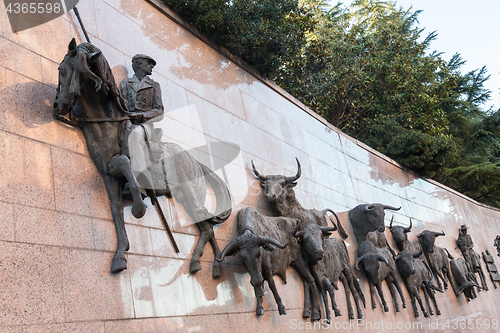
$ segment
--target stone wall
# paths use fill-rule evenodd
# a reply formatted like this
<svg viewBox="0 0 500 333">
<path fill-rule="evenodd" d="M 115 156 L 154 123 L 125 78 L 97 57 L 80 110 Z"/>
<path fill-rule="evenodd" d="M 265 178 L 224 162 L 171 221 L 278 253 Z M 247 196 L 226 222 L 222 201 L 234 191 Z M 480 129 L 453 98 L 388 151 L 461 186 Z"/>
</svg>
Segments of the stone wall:
<svg viewBox="0 0 500 333">
<path fill-rule="evenodd" d="M 202 270 L 194 275 L 189 274 L 190 255 L 198 236 L 198 229 L 186 219 L 176 202 L 160 199 L 182 251 L 176 255 L 151 204 L 145 217 L 135 220 L 126 207 L 126 227 L 131 245 L 128 255 L 128 269 L 116 275 L 110 274 L 110 263 L 116 246 L 115 233 L 104 183 L 90 158 L 82 131 L 53 120 L 51 112 L 57 84 L 58 65 L 65 55 L 69 41 L 75 36 L 80 43 L 83 36 L 74 16 L 68 14 L 40 26 L 14 34 L 11 30 L 3 2 L 0 6 L 1 31 L 0 44 L 0 168 L 2 176 L 0 182 L 0 315 L 0 332 L 114 332 L 233 331 L 289 332 L 312 324 L 302 318 L 303 288 L 296 272 L 288 269 L 288 283 L 284 285 L 275 277 L 288 314 L 280 317 L 272 295 L 266 286 L 265 314 L 258 319 L 255 314 L 255 300 L 249 277 L 237 255 L 224 261 L 222 278 L 212 279 L 213 254 L 208 246 L 202 259 Z M 265 214 L 272 214 L 255 179 L 248 168 L 252 159 L 261 173 L 294 175 L 296 171 L 295 156 L 302 163 L 302 176 L 295 188 L 299 201 L 307 208 L 331 208 L 337 212 L 350 237 L 346 240 L 353 264 L 357 247 L 346 211 L 359 204 L 377 202 L 402 207 L 394 216 L 395 223 L 407 225 L 412 217 L 414 227 L 411 238 L 424 229 L 444 231 L 447 237 L 437 238 L 437 245 L 447 247 L 454 256 L 460 256 L 455 243 L 460 224 L 468 224 L 477 252 L 494 251 L 493 240 L 500 231 L 498 210 L 482 205 L 439 184 L 421 178 L 403 169 L 393 161 L 340 132 L 286 93 L 198 34 L 156 0 L 82 0 L 78 8 L 91 40 L 106 56 L 118 81 L 132 74 L 131 57 L 137 53 L 145 53 L 158 60 L 152 78 L 161 84 L 166 117 L 162 124 L 166 140 L 176 142 L 202 157 L 202 146 L 215 142 L 236 143 L 240 148 L 240 154 L 216 172 L 229 183 L 234 202 L 231 218 L 214 230 L 221 249 L 236 237 L 235 211 L 250 205 Z M 344 295 L 340 286 L 336 297 L 343 314 L 328 327 L 342 331 L 416 331 L 421 323 L 423 331 L 461 331 L 459 321 L 474 323 L 489 319 L 490 327 L 469 331 L 494 332 L 491 321 L 500 319 L 500 297 L 487 276 L 489 290 L 468 304 L 463 297 L 456 298 L 450 290 L 437 295 L 442 314 L 439 318 L 439 330 L 433 328 L 438 317 L 414 319 L 406 289 L 405 294 L 409 308 L 395 314 L 392 305 L 389 312 L 370 308 L 368 284 L 363 275 L 356 273 L 367 300 L 364 323 L 358 327 L 348 326 Z M 391 300 L 388 288 L 384 285 L 386 299 Z"/>
</svg>

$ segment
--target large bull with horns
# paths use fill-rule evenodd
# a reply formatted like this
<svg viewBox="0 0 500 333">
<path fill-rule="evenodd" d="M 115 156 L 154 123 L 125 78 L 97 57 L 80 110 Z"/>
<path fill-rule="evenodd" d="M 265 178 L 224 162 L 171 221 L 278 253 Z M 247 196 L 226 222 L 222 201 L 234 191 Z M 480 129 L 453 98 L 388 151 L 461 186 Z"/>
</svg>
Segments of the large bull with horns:
<svg viewBox="0 0 500 333">
<path fill-rule="evenodd" d="M 261 316 L 264 312 L 262 305 L 263 281 L 267 281 L 278 305 L 279 315 L 287 314 L 285 308 L 277 291 L 273 276 L 278 275 L 286 284 L 286 270 L 288 266 L 294 267 L 304 282 L 306 311 L 311 312 L 309 290 L 312 294 L 312 320 L 320 320 L 319 296 L 315 287 L 315 282 L 302 255 L 299 243 L 316 244 L 308 248 L 312 249 L 311 255 L 317 258 L 323 258 L 323 236 L 329 236 L 337 227 L 322 227 L 315 225 L 315 228 L 309 228 L 299 231 L 299 220 L 291 218 L 262 216 L 252 206 L 239 211 L 237 215 L 237 228 L 239 236 L 224 248 L 218 261 L 222 261 L 227 255 L 233 255 L 239 252 L 242 260 L 249 272 L 257 301 L 256 314 Z"/>
<path fill-rule="evenodd" d="M 279 216 L 284 216 L 299 219 L 302 227 L 308 224 L 312 223 L 324 226 L 328 225 L 326 213 L 330 213 L 334 215 L 338 223 L 331 222 L 338 227 L 339 234 L 345 239 L 347 235 L 334 211 L 328 208 L 320 211 L 315 209 L 307 209 L 302 206 L 296 198 L 293 187 L 297 185 L 297 181 L 301 175 L 301 166 L 299 160 L 296 158 L 298 170 L 295 176 L 273 175 L 261 175 L 256 169 L 252 160 L 252 168 L 255 175 L 258 179 L 268 201 Z"/>
<path fill-rule="evenodd" d="M 300 229 L 310 224 L 314 224 L 324 227 L 328 227 L 328 219 L 335 227 L 343 239 L 347 238 L 347 234 L 344 230 L 337 216 L 333 210 L 328 208 L 320 211 L 315 209 L 307 209 L 303 207 L 297 199 L 293 188 L 297 185 L 297 181 L 301 175 L 301 166 L 299 160 L 296 158 L 298 169 L 296 175 L 292 176 L 276 175 L 263 175 L 258 172 L 253 162 L 251 162 L 253 171 L 261 186 L 269 203 L 278 215 L 298 219 L 300 222 Z M 306 285 L 304 285 L 304 307 L 303 318 L 309 317 L 310 313 L 307 302 L 311 301 L 313 305 L 313 309 L 312 320 L 320 320 L 320 314 L 314 309 L 316 306 L 315 293 L 317 292 L 316 288 L 311 288 L 311 300 L 309 300 L 309 291 Z M 330 213 L 335 216 L 337 223 L 333 221 L 325 214 Z M 320 283 L 317 287 L 324 293 Z"/>
<path fill-rule="evenodd" d="M 379 203 L 374 203 L 372 204 L 365 204 L 359 205 L 349 211 L 349 216 L 358 245 L 365 241 L 369 232 L 378 231 L 383 234 L 385 230 L 384 217 L 385 219 L 385 209 L 397 211 L 401 209 L 401 207 L 397 208 Z"/>
</svg>

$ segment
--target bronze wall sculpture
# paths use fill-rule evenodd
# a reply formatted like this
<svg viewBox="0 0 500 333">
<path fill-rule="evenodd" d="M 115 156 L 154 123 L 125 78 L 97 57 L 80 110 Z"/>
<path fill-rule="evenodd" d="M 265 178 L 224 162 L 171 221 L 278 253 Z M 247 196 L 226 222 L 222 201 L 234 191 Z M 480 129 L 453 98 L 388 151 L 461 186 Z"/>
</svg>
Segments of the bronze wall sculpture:
<svg viewBox="0 0 500 333">
<path fill-rule="evenodd" d="M 458 298 L 459 293 L 452 281 L 448 257 L 444 248 L 435 245 L 435 238 L 441 236 L 445 236 L 444 232 L 439 233 L 428 230 L 425 230 L 416 236 L 417 237 L 424 253 L 428 264 L 432 271 L 439 288 L 441 288 L 441 280 L 446 290 L 448 286 L 447 280 L 449 280 L 455 294 Z"/>
<path fill-rule="evenodd" d="M 408 233 L 411 232 L 412 225 L 412 221 L 410 217 L 410 223 L 408 227 L 397 226 L 393 226 L 393 217 L 392 219 L 389 228 L 391 232 L 393 238 L 399 251 L 407 251 L 413 253 L 417 253 L 422 251 L 420 244 L 418 242 L 408 241 Z M 420 257 L 423 258 L 423 256 Z"/>
<path fill-rule="evenodd" d="M 400 275 L 402 278 L 409 293 L 415 317 L 419 317 L 419 312 L 415 300 L 417 300 L 419 304 L 424 317 L 427 317 L 434 314 L 433 310 L 428 299 L 431 298 L 437 315 L 441 314 L 435 298 L 433 290 L 436 290 L 442 293 L 443 290 L 435 286 L 432 282 L 432 274 L 425 263 L 420 257 L 422 255 L 422 251 L 412 253 L 406 250 L 403 250 L 394 258 Z M 423 306 L 419 291 L 422 288 L 426 302 L 426 307 Z"/>
<path fill-rule="evenodd" d="M 303 207 L 296 198 L 293 188 L 297 185 L 296 181 L 301 177 L 301 168 L 299 160 L 296 158 L 298 170 L 295 176 L 287 177 L 283 175 L 261 175 L 256 169 L 252 161 L 252 168 L 255 175 L 258 179 L 268 201 L 279 216 L 283 216 L 300 219 L 302 226 L 311 223 L 315 223 L 321 226 L 327 226 L 326 213 L 330 212 L 336 217 L 337 223 L 331 222 L 338 227 L 339 234 L 345 239 L 347 235 L 340 223 L 334 211 L 328 208 L 321 211 L 314 209 L 307 209 Z"/>
<path fill-rule="evenodd" d="M 500 285 L 500 276 L 498 273 L 498 269 L 494 261 L 493 257 L 490 253 L 489 250 L 486 250 L 486 253 L 482 252 L 483 259 L 487 267 L 487 269 L 490 275 L 490 278 L 492 282 L 495 289 L 497 289 L 497 287 L 495 283 L 499 283 Z"/>
<path fill-rule="evenodd" d="M 364 271 L 368 279 L 371 297 L 372 308 L 376 308 L 375 295 L 374 287 L 376 287 L 382 302 L 385 313 L 388 309 L 381 288 L 381 281 L 386 280 L 395 306 L 396 312 L 400 311 L 399 304 L 396 297 L 396 289 L 401 297 L 403 307 L 406 308 L 406 304 L 398 280 L 395 278 L 397 274 L 393 257 L 395 253 L 389 245 L 384 234 L 385 228 L 384 220 L 385 214 L 385 209 L 398 210 L 402 207 L 397 208 L 390 206 L 377 203 L 375 204 L 365 204 L 359 205 L 349 211 L 349 216 L 358 245 L 358 258 L 356 261 L 356 269 L 360 269 L 360 264 L 363 263 Z"/>
<path fill-rule="evenodd" d="M 58 119 L 82 127 L 90 154 L 103 178 L 111 201 L 111 209 L 116 228 L 118 241 L 117 249 L 112 261 L 111 272 L 118 273 L 127 267 L 125 252 L 130 248 L 124 225 L 122 191 L 126 181 L 133 199 L 132 214 L 138 219 L 145 214 L 146 207 L 142 200 L 141 185 L 154 200 L 156 196 L 170 193 L 178 199 L 200 230 L 200 237 L 194 250 L 190 265 L 190 272 L 194 273 L 201 268 L 199 259 L 207 242 L 209 241 L 217 258 L 220 254 L 213 230 L 213 225 L 224 222 L 231 214 L 231 198 L 227 187 L 223 181 L 207 167 L 197 161 L 187 152 L 176 144 L 150 140 L 154 135 L 142 135 L 144 127 L 141 122 L 152 117 L 162 114 L 159 86 L 146 76 L 151 72 L 153 62 L 142 55 L 134 61 L 149 60 L 140 62 L 143 68 L 138 69 L 139 76 L 146 83 L 130 82 L 139 85 L 136 94 L 127 95 L 128 101 L 134 105 L 132 111 L 128 111 L 128 104 L 121 96 L 107 61 L 99 49 L 90 43 L 83 43 L 77 46 L 74 38 L 68 46 L 68 52 L 59 68 L 59 86 L 53 109 L 54 116 Z M 138 176 L 142 177 L 142 184 L 138 183 L 129 158 L 130 148 L 128 137 L 133 132 L 139 133 L 138 146 L 155 143 L 157 151 L 151 156 L 138 153 L 132 157 L 154 159 L 153 168 L 157 168 L 156 179 L 152 180 L 149 173 L 140 171 Z M 214 190 L 217 200 L 216 214 L 209 213 L 205 207 L 206 186 L 205 181 L 209 182 Z M 221 276 L 220 262 L 214 262 L 213 277 Z M 141 103 L 134 100 L 137 96 L 141 97 Z M 131 91 L 124 84 L 124 91 Z M 69 119 L 61 117 L 69 113 Z M 150 186 L 151 182 L 155 185 L 153 190 Z M 161 161 L 156 157 L 161 156 Z"/>
<path fill-rule="evenodd" d="M 458 288 L 458 293 L 457 298 L 462 291 L 466 298 L 467 302 L 477 297 L 474 287 L 480 288 L 476 281 L 474 276 L 469 270 L 466 261 L 462 258 L 454 259 L 446 250 L 447 254 L 447 258 L 450 259 L 449 264 L 450 269 L 452 273 L 456 284 Z M 453 283 L 450 279 L 450 282 L 453 286 Z"/>
<path fill-rule="evenodd" d="M 369 232 L 378 231 L 383 234 L 385 230 L 384 218 L 385 214 L 384 210 L 387 209 L 396 211 L 402 208 L 401 207 L 397 208 L 390 206 L 377 203 L 373 204 L 365 204 L 359 205 L 349 211 L 349 216 L 358 245 L 365 241 Z"/>
<path fill-rule="evenodd" d="M 291 265 L 299 274 L 304 284 L 304 301 L 305 305 L 304 312 L 308 310 L 307 317 L 311 316 L 312 309 L 312 320 L 320 320 L 320 310 L 313 305 L 320 300 L 314 285 L 315 281 L 309 270 L 308 265 L 298 244 L 304 242 L 310 244 L 317 242 L 318 238 L 322 239 L 323 235 L 328 233 L 335 228 L 327 227 L 307 228 L 298 232 L 300 221 L 294 218 L 261 216 L 252 206 L 239 211 L 237 215 L 237 227 L 239 236 L 224 248 L 220 262 L 225 256 L 235 254 L 239 252 L 243 262 L 249 271 L 257 300 L 256 315 L 263 315 L 262 301 L 263 291 L 262 287 L 263 280 L 267 280 L 278 305 L 280 315 L 286 312 L 274 284 L 273 275 L 278 275 L 286 284 L 286 268 Z M 270 252 L 265 252 L 273 248 L 264 246 L 267 244 L 275 245 L 281 248 Z M 322 253 L 315 254 L 322 257 Z M 306 296 L 311 292 L 312 296 Z M 311 298 L 313 303 L 311 306 Z"/>
<path fill-rule="evenodd" d="M 343 238 L 347 238 L 347 234 L 342 227 L 338 218 L 334 211 L 330 209 L 325 209 L 321 211 L 314 209 L 307 209 L 302 206 L 296 198 L 293 188 L 297 185 L 296 181 L 301 177 L 301 168 L 299 160 L 296 158 L 298 170 L 295 176 L 288 177 L 283 175 L 262 175 L 257 171 L 253 162 L 251 162 L 253 171 L 264 191 L 265 196 L 277 215 L 286 217 L 295 218 L 300 221 L 300 227 L 303 228 L 309 224 L 316 224 L 324 227 L 328 226 L 326 213 L 330 212 L 336 217 L 337 223 L 332 221 L 333 224 Z M 303 317 L 308 319 L 310 315 L 312 320 L 319 320 L 321 316 L 319 304 L 319 298 L 315 284 L 304 280 L 304 306 Z M 311 304 L 312 302 L 312 316 L 311 313 Z M 322 293 L 324 293 L 319 284 Z"/>
<path fill-rule="evenodd" d="M 236 218 L 237 228 L 239 236 L 225 247 L 217 261 L 222 261 L 227 256 L 231 256 L 239 253 L 242 260 L 249 272 L 251 278 L 250 282 L 254 289 L 257 302 L 256 311 L 257 316 L 263 315 L 262 297 L 264 296 L 263 281 L 266 280 L 273 293 L 280 316 L 287 313 L 276 288 L 273 276 L 278 275 L 286 284 L 286 268 L 291 265 L 301 274 L 308 274 L 307 268 L 300 255 L 297 242 L 293 235 L 298 226 L 298 220 L 280 217 L 271 217 L 263 216 L 252 207 L 248 207 L 239 211 Z"/>
<path fill-rule="evenodd" d="M 385 280 L 390 290 L 396 313 L 400 311 L 400 307 L 397 298 L 396 291 L 399 293 L 403 308 L 406 308 L 406 302 L 399 283 L 397 279 L 396 266 L 392 254 L 387 247 L 381 248 L 376 247 L 371 241 L 365 240 L 358 245 L 358 258 L 355 262 L 355 266 L 359 271 L 361 268 L 360 266 L 362 263 L 362 267 L 368 280 L 370 290 L 372 309 L 377 307 L 375 300 L 376 297 L 374 287 L 376 288 L 383 306 L 384 313 L 389 311 L 382 291 L 381 282 Z"/>
<path fill-rule="evenodd" d="M 363 319 L 363 315 L 359 300 L 361 300 L 366 309 L 365 298 L 358 281 L 353 273 L 348 252 L 344 241 L 336 238 L 330 238 L 325 240 L 324 245 L 324 258 L 317 263 L 313 268 L 319 277 L 322 288 L 328 292 L 330 296 L 335 317 L 342 315 L 335 301 L 334 290 L 337 289 L 338 279 L 342 282 L 344 289 L 348 312 L 348 319 L 355 319 L 354 313 L 350 298 L 351 292 L 355 303 L 357 314 L 357 319 Z M 330 317 L 327 294 L 324 292 L 323 297 L 327 319 L 331 318 Z"/>
<path fill-rule="evenodd" d="M 488 289 L 485 276 L 481 266 L 481 260 L 479 255 L 473 249 L 474 245 L 471 236 L 467 232 L 468 227 L 465 225 L 461 225 L 461 227 L 459 230 L 459 235 L 457 239 L 457 245 L 460 250 L 465 261 L 466 261 L 470 271 L 474 274 L 479 274 L 481 281 L 481 285 L 483 290 L 487 291 Z"/>
<path fill-rule="evenodd" d="M 133 174 L 129 158 L 123 154 L 119 143 L 124 122 L 129 121 L 128 112 L 126 106 L 115 83 L 110 67 L 99 49 L 88 43 L 83 43 L 77 46 L 74 38 L 69 44 L 67 53 L 59 67 L 59 85 L 57 94 L 54 104 L 54 115 L 58 117 L 70 113 L 70 119 L 76 121 L 84 132 L 90 154 L 103 178 L 111 201 L 111 209 L 116 228 L 118 242 L 117 249 L 112 261 L 111 272 L 116 273 L 126 268 L 125 252 L 129 249 L 129 245 L 124 224 L 121 192 L 125 178 L 129 183 L 133 199 L 132 214 L 139 219 L 145 214 L 146 207 L 142 200 L 137 182 Z"/>
</svg>

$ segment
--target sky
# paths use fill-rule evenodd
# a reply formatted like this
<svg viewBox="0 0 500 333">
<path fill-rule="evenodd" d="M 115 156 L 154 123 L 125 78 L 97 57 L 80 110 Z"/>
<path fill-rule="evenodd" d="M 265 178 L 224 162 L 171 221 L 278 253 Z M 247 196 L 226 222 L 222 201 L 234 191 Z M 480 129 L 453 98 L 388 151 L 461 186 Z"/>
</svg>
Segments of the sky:
<svg viewBox="0 0 500 333">
<path fill-rule="evenodd" d="M 500 0 L 397 0 L 395 4 L 406 9 L 412 7 L 413 11 L 423 10 L 418 16 L 419 28 L 426 28 L 422 34 L 425 38 L 432 30 L 438 33 L 437 39 L 431 42 L 429 51 L 443 52 L 442 56 L 447 62 L 457 52 L 461 54 L 463 60 L 468 61 L 461 68 L 463 73 L 486 66 L 490 77 L 483 86 L 491 91 L 491 100 L 483 105 L 485 110 L 493 106 L 495 111 L 500 109 Z M 342 3 L 347 6 L 351 4 L 352 0 L 343 0 Z M 335 4 L 340 1 L 330 0 L 330 3 Z"/>
</svg>

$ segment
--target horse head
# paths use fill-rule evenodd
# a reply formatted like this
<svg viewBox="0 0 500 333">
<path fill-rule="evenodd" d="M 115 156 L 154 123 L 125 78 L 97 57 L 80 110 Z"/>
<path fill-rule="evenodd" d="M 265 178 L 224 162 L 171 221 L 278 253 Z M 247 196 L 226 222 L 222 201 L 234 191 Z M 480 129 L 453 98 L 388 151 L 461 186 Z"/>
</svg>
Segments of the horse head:
<svg viewBox="0 0 500 333">
<path fill-rule="evenodd" d="M 92 63 L 99 63 L 100 58 L 104 59 L 100 50 L 90 43 L 83 43 L 77 46 L 74 37 L 68 45 L 68 51 L 59 67 L 59 79 L 56 98 L 53 106 L 55 115 L 62 115 L 66 114 L 71 110 L 76 98 L 80 95 L 80 91 L 83 83 L 88 79 L 94 80 L 96 92 L 105 87 L 103 80 L 91 70 Z"/>
</svg>

